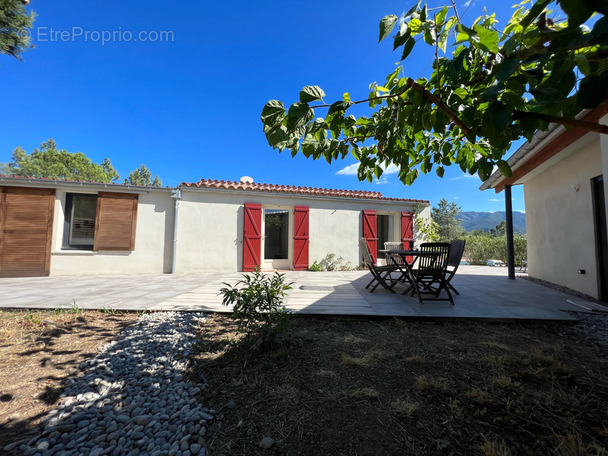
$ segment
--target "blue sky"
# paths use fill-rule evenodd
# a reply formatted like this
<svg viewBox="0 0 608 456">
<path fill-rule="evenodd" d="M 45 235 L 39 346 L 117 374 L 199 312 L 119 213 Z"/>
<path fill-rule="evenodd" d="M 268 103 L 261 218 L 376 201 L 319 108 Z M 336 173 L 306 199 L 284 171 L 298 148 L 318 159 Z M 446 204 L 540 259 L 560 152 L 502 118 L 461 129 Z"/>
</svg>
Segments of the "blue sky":
<svg viewBox="0 0 608 456">
<path fill-rule="evenodd" d="M 447 170 L 442 180 L 433 173 L 419 178 L 410 188 L 400 183 L 395 174 L 386 173 L 379 183 L 359 182 L 351 171 L 356 161 L 352 156 L 329 165 L 324 161 L 313 161 L 272 150 L 265 141 L 259 116 L 268 99 L 280 99 L 288 105 L 296 100 L 301 87 L 318 84 L 327 94 L 326 101 L 335 101 L 348 91 L 353 99 L 366 98 L 370 82 L 383 81 L 399 59 L 389 40 L 377 45 L 379 20 L 387 14 L 402 14 L 412 3 L 389 0 L 378 2 L 355 0 L 348 1 L 216 2 L 184 1 L 180 2 L 95 0 L 86 2 L 32 0 L 31 5 L 38 15 L 32 34 L 36 48 L 25 53 L 23 63 L 4 55 L 0 56 L 0 95 L 4 108 L 3 132 L 0 136 L 0 162 L 6 162 L 17 145 L 30 152 L 42 142 L 52 137 L 60 148 L 72 152 L 81 151 L 98 163 L 107 156 L 123 177 L 144 162 L 168 187 L 204 179 L 238 180 L 246 174 L 258 182 L 292 185 L 379 191 L 390 197 L 428 199 L 434 205 L 443 197 L 455 202 L 466 211 L 504 211 L 504 195 L 479 191 L 480 179 L 464 175 L 455 165 Z M 407 59 L 406 74 L 416 78 L 427 72 L 433 56 L 419 52 Z M 512 12 L 508 2 L 492 2 L 499 18 L 505 24 Z M 470 5 L 464 19 L 471 21 L 483 12 L 482 1 Z M 523 191 L 517 186 L 513 191 L 514 210 L 524 210 Z M 464 2 L 457 1 L 461 15 L 467 10 Z M 428 6 L 437 6 L 444 2 L 431 1 Z"/>
</svg>

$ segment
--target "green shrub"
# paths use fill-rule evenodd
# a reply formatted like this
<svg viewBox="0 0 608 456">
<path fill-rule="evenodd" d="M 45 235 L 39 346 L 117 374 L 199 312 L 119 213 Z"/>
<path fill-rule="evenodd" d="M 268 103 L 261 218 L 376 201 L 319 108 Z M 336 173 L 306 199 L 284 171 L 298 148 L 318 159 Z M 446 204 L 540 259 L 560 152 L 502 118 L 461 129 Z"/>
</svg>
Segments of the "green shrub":
<svg viewBox="0 0 608 456">
<path fill-rule="evenodd" d="M 243 280 L 239 281 L 233 286 L 225 282 L 226 287 L 219 290 L 223 295 L 222 305 L 234 305 L 233 314 L 238 321 L 238 332 L 245 335 L 246 340 L 251 343 L 253 347 L 265 350 L 272 347 L 276 338 L 288 325 L 291 314 L 285 308 L 282 303 L 287 291 L 292 288 L 292 283 L 285 283 L 285 275 L 277 273 L 269 276 L 256 269 L 252 274 L 243 274 Z"/>
<path fill-rule="evenodd" d="M 316 261 L 314 261 L 312 265 L 309 267 L 309 271 L 318 272 L 322 271 L 323 269 L 321 265 Z"/>
<path fill-rule="evenodd" d="M 463 257 L 473 264 L 485 265 L 488 259 L 493 259 L 500 260 L 507 264 L 507 246 L 506 236 L 492 236 L 488 233 L 481 234 L 476 233 L 465 235 L 466 242 L 465 251 Z M 527 258 L 527 242 L 525 234 L 515 234 L 514 238 L 515 266 L 520 266 L 522 261 Z"/>
<path fill-rule="evenodd" d="M 330 252 L 324 259 L 320 261 L 319 265 L 323 271 L 335 271 L 333 270 L 346 271 L 353 269 L 348 262 L 341 257 L 336 257 L 336 254 Z"/>
</svg>

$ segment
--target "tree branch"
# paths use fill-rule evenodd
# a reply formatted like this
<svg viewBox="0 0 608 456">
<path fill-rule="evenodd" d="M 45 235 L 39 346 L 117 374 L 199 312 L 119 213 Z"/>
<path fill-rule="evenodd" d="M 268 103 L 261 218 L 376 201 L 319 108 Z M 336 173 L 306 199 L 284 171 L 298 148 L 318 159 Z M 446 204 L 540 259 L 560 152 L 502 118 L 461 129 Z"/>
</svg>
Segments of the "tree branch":
<svg viewBox="0 0 608 456">
<path fill-rule="evenodd" d="M 377 100 L 395 98 L 401 95 L 407 91 L 411 86 L 409 83 L 410 79 L 408 77 L 408 81 L 402 90 L 393 94 L 384 95 L 356 101 L 352 102 L 351 101 L 352 105 L 355 105 L 368 102 L 370 101 Z M 324 104 L 320 105 L 311 106 L 310 109 L 323 108 L 328 108 L 333 105 Z M 407 102 L 404 104 L 413 104 Z"/>
<path fill-rule="evenodd" d="M 534 117 L 544 121 L 566 126 L 571 127 L 577 127 L 602 134 L 608 134 L 608 125 L 604 125 L 596 123 L 575 119 L 571 119 L 540 113 L 515 110 L 513 113 L 513 119 L 517 120 L 528 117 Z"/>
<path fill-rule="evenodd" d="M 421 92 L 423 96 L 433 103 L 442 111 L 449 117 L 452 122 L 462 130 L 465 135 L 469 135 L 472 131 L 469 127 L 464 124 L 460 119 L 444 102 L 429 91 L 426 88 L 412 80 L 411 78 L 408 78 L 408 82 L 411 82 L 411 87 Z"/>
<path fill-rule="evenodd" d="M 462 130 L 465 135 L 469 135 L 472 131 L 469 127 L 465 125 L 455 113 L 439 98 L 429 91 L 427 89 L 410 78 L 407 78 L 406 84 L 401 91 L 395 93 L 352 102 L 353 105 L 380 99 L 396 98 L 406 92 L 410 87 L 422 93 L 424 97 L 434 104 L 449 117 L 452 122 Z M 332 106 L 326 104 L 322 105 L 311 106 L 312 109 L 319 108 L 328 108 Z"/>
</svg>

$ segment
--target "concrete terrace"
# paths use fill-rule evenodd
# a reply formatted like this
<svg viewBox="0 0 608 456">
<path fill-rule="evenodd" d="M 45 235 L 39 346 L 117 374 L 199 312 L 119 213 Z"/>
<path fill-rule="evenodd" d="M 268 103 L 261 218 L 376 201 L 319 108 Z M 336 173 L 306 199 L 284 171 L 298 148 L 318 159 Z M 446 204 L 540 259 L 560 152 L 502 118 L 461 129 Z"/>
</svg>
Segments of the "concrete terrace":
<svg viewBox="0 0 608 456">
<path fill-rule="evenodd" d="M 455 307 L 446 302 L 429 302 L 421 305 L 416 298 L 398 294 L 403 288 L 396 287 L 397 295 L 378 287 L 373 294 L 364 288 L 372 276 L 366 271 L 326 272 L 286 271 L 287 280 L 294 283 L 285 304 L 288 309 L 300 314 L 370 316 L 512 319 L 569 320 L 575 319 L 563 310 L 583 310 L 593 304 L 519 278 L 514 281 L 507 280 L 505 268 L 470 266 L 462 266 L 452 282 L 462 295 L 455 297 Z M 242 277 L 242 273 L 195 273 L 179 275 L 61 276 L 33 278 L 0 278 L 0 308 L 69 308 L 74 305 L 85 309 L 202 311 L 207 312 L 230 312 L 230 308 L 221 305 L 219 290 L 225 282 L 233 284 Z"/>
</svg>

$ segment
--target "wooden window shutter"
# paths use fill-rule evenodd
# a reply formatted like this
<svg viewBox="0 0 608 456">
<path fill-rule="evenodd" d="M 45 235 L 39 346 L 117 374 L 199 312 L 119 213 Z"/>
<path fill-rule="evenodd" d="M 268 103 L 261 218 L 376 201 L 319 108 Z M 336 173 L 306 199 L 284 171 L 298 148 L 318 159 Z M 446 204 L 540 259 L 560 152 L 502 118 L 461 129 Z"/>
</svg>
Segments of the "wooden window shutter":
<svg viewBox="0 0 608 456">
<path fill-rule="evenodd" d="M 94 250 L 98 251 L 107 250 L 134 251 L 135 247 L 135 240 L 138 200 L 138 195 L 114 193 L 100 192 L 97 197 L 97 207 L 95 227 L 94 246 Z"/>
<path fill-rule="evenodd" d="M 293 266 L 294 270 L 307 270 L 309 266 L 309 206 L 294 206 L 294 261 Z"/>
<path fill-rule="evenodd" d="M 363 236 L 367 243 L 374 264 L 377 264 L 377 219 L 375 210 L 362 210 Z"/>
<path fill-rule="evenodd" d="M 404 249 L 409 249 L 413 248 L 414 237 L 413 232 L 413 212 L 401 212 L 401 240 Z"/>
<path fill-rule="evenodd" d="M 53 221 L 55 201 L 55 190 L 8 187 L 2 187 L 0 191 L 0 277 L 17 277 L 48 276 L 50 271 Z"/>
<path fill-rule="evenodd" d="M 253 203 L 245 203 L 244 208 L 244 224 L 243 247 L 243 271 L 252 271 L 261 265 L 261 234 L 262 208 L 261 204 Z"/>
</svg>

